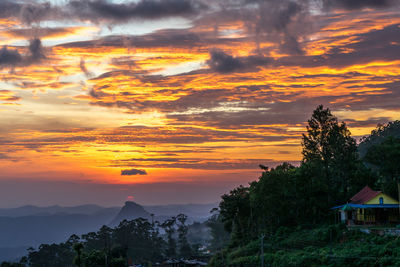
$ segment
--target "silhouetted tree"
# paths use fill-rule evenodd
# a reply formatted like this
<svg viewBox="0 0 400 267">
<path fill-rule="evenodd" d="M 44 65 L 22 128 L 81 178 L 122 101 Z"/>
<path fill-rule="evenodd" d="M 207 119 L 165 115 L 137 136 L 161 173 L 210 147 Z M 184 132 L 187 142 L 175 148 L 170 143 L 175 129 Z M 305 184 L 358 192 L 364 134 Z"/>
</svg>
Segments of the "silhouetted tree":
<svg viewBox="0 0 400 267">
<path fill-rule="evenodd" d="M 248 187 L 239 186 L 228 193 L 230 194 L 225 194 L 222 196 L 222 200 L 219 205 L 221 219 L 224 224 L 224 228 L 231 233 L 231 241 L 235 243 L 238 242 L 245 242 L 252 238 L 253 238 L 253 234 L 256 229 L 252 227 L 253 223 L 252 209 L 250 205 L 250 196 Z"/>
<path fill-rule="evenodd" d="M 177 248 L 175 238 L 174 240 L 173 236 L 175 232 L 176 217 L 173 217 L 165 221 L 161 224 L 162 229 L 163 228 L 167 235 L 167 247 L 165 253 L 167 258 L 175 258 L 177 255 Z"/>
<path fill-rule="evenodd" d="M 82 257 L 81 259 L 82 254 L 83 244 L 81 243 L 75 243 L 73 246 L 73 248 L 76 253 L 76 255 L 73 261 L 74 264 L 78 267 L 80 267 L 82 262 Z"/>
<path fill-rule="evenodd" d="M 207 220 L 206 224 L 210 229 L 211 237 L 212 237 L 210 242 L 211 244 L 210 248 L 215 252 L 221 249 L 228 244 L 229 240 L 230 237 L 228 232 L 224 229 L 224 225 L 222 221 L 221 217 L 219 213 L 219 209 L 215 208 L 211 211 L 211 217 Z"/>
<path fill-rule="evenodd" d="M 307 133 L 303 134 L 302 143 L 303 164 L 308 165 L 308 175 L 317 179 L 323 179 L 319 186 L 322 190 L 326 192 L 326 203 L 331 206 L 350 197 L 352 181 L 359 164 L 356 142 L 351 136 L 350 132 L 344 122 L 339 123 L 336 117 L 332 115 L 328 107 L 325 110 L 321 104 L 313 113 L 311 119 L 308 120 Z"/>
<path fill-rule="evenodd" d="M 178 234 L 179 252 L 179 256 L 185 258 L 189 258 L 192 254 L 192 250 L 190 245 L 187 239 L 188 227 L 186 224 L 187 218 L 187 216 L 183 214 L 179 214 L 176 218 L 178 225 L 177 223 L 178 228 L 177 230 Z"/>
</svg>

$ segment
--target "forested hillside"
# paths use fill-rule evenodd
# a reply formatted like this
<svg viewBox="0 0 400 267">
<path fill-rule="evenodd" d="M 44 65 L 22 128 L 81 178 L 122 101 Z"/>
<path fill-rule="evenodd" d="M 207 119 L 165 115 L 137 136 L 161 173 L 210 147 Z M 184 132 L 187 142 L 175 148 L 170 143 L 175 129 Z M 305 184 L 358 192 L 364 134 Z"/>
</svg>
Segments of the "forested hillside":
<svg viewBox="0 0 400 267">
<path fill-rule="evenodd" d="M 28 253 L 17 263 L 3 262 L 1 266 L 5 267 L 9 266 L 16 267 L 28 266 L 33 267 L 70 267 L 74 266 L 97 267 L 105 266 L 120 267 L 130 266 L 133 264 L 140 264 L 149 266 L 153 263 L 160 262 L 169 258 L 191 258 L 203 255 L 198 249 L 201 244 L 197 244 L 189 243 L 188 234 L 190 227 L 186 222 L 188 217 L 182 213 L 163 222 L 153 221 L 149 222 L 146 218 L 138 218 L 131 220 L 124 220 L 115 227 L 109 227 L 105 225 L 95 232 L 90 232 L 81 236 L 73 235 L 64 242 L 49 244 L 42 244 L 36 249 L 32 248 L 28 249 Z M 195 234 L 196 230 L 192 230 L 192 238 Z M 194 227 L 199 230 L 199 224 Z"/>
<path fill-rule="evenodd" d="M 379 127 L 357 145 L 345 123 L 339 121 L 329 110 L 320 105 L 312 114 L 302 138 L 302 161 L 298 167 L 285 162 L 275 168 L 259 165 L 263 170 L 261 177 L 247 186 L 240 186 L 234 189 L 228 194 L 223 195 L 219 207 L 220 214 L 218 218 L 230 236 L 230 241 L 211 261 L 210 266 L 252 266 L 260 263 L 260 237 L 265 236 L 265 260 L 275 266 L 308 266 L 333 265 L 335 261 L 328 261 L 328 253 L 334 245 L 339 250 L 331 253 L 341 253 L 370 256 L 376 258 L 396 255 L 394 239 L 389 237 L 377 240 L 369 236 L 355 235 L 335 229 L 335 237 L 329 241 L 326 237 L 332 234 L 323 225 L 335 224 L 335 217 L 331 208 L 344 203 L 367 184 L 397 198 L 397 184 L 400 178 L 400 141 L 399 137 L 400 125 L 398 121 Z M 364 240 L 376 245 L 376 250 L 366 251 L 358 244 Z M 351 266 L 366 266 L 364 261 L 345 261 Z M 316 243 L 306 243 L 308 239 Z M 346 250 L 341 250 L 340 246 L 346 247 Z M 364 150 L 360 154 L 358 149 Z M 392 262 L 398 259 L 391 258 Z"/>
</svg>

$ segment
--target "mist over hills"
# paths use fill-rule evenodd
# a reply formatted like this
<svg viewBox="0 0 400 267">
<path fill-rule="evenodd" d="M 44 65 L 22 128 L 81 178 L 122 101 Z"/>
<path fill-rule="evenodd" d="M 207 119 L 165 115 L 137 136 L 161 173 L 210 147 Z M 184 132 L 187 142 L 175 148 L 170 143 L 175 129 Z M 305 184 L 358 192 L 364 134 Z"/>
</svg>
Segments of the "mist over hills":
<svg viewBox="0 0 400 267">
<path fill-rule="evenodd" d="M 65 207 L 57 205 L 48 206 L 44 207 L 40 207 L 32 205 L 27 205 L 15 208 L 0 208 L 0 217 L 17 217 L 33 215 L 52 215 L 61 213 L 70 214 L 84 214 L 88 215 L 97 213 L 106 209 L 110 211 L 114 209 L 116 213 L 121 207 L 114 207 L 106 208 L 98 205 L 90 204 L 86 205 L 81 205 L 77 206 Z"/>
<path fill-rule="evenodd" d="M 117 214 L 121 209 L 121 207 L 111 207 L 107 208 L 93 204 L 66 207 L 57 205 L 42 207 L 31 205 L 27 205 L 15 208 L 0 208 L 0 217 L 19 217 L 33 215 L 43 215 L 66 214 L 83 214 L 90 215 L 104 210 L 113 211 Z M 174 216 L 180 213 L 184 213 L 189 217 L 198 218 L 200 219 L 209 217 L 211 209 L 217 207 L 219 203 L 197 204 L 180 204 L 158 205 L 141 205 L 131 201 L 128 201 L 136 204 L 142 207 L 147 213 L 156 215 L 157 216 Z"/>
<path fill-rule="evenodd" d="M 36 247 L 44 243 L 58 243 L 64 241 L 73 234 L 83 234 L 95 230 L 108 223 L 115 216 L 118 211 L 114 208 L 104 208 L 92 214 L 71 214 L 59 212 L 60 213 L 42 215 L 44 213 L 16 217 L 16 213 L 12 213 L 15 217 L 0 217 L 0 262 L 4 260 L 13 260 L 25 254 L 28 247 Z"/>
<path fill-rule="evenodd" d="M 174 216 L 180 213 L 187 215 L 188 217 L 195 218 L 201 221 L 210 216 L 210 211 L 214 208 L 218 207 L 218 203 L 210 203 L 206 204 L 180 204 L 164 205 L 160 205 L 144 206 L 145 210 L 151 213 L 158 215 L 170 216 Z"/>
<path fill-rule="evenodd" d="M 0 217 L 0 247 L 30 246 L 37 246 L 43 243 L 51 243 L 64 241 L 66 239 L 72 234 L 82 234 L 99 228 L 110 220 L 111 217 L 115 214 L 114 211 L 102 211 L 92 215 L 78 214 L 66 214 L 44 215 L 34 215 L 18 217 Z"/>
<path fill-rule="evenodd" d="M 143 206 L 134 202 L 127 201 L 123 207 L 111 207 L 107 208 L 96 205 L 84 205 L 68 207 L 56 206 L 40 207 L 29 205 L 16 208 L 4 208 L 0 209 L 0 262 L 4 260 L 12 260 L 25 254 L 27 247 L 35 247 L 45 243 L 49 244 L 63 242 L 73 234 L 79 235 L 98 230 L 102 225 L 116 226 L 124 219 L 130 220 L 141 217 L 151 220 L 151 214 L 154 214 L 154 219 L 162 222 L 170 217 L 183 213 L 188 216 L 188 224 L 196 221 L 203 222 L 209 217 L 211 209 L 217 206 L 217 203 L 207 204 L 187 204 L 173 205 Z"/>
</svg>

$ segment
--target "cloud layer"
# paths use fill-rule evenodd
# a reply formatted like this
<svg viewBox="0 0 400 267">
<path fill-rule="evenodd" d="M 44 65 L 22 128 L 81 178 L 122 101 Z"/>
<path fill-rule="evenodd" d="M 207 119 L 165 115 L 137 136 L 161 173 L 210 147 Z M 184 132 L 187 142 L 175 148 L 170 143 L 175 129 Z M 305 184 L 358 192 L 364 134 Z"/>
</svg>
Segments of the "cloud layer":
<svg viewBox="0 0 400 267">
<path fill-rule="evenodd" d="M 69 180 L 111 184 L 192 183 L 196 181 L 242 183 L 257 179 L 259 163 L 274 166 L 285 160 L 297 164 L 301 157 L 300 139 L 307 120 L 315 107 L 320 104 L 330 107 L 339 119 L 347 122 L 354 136 L 359 137 L 368 133 L 376 124 L 398 119 L 400 112 L 399 99 L 400 57 L 400 6 L 394 0 L 336 1 L 314 0 L 224 1 L 162 0 L 125 1 L 97 0 L 49 2 L 41 1 L 5 1 L 0 1 L 0 146 L 0 177 Z"/>
</svg>

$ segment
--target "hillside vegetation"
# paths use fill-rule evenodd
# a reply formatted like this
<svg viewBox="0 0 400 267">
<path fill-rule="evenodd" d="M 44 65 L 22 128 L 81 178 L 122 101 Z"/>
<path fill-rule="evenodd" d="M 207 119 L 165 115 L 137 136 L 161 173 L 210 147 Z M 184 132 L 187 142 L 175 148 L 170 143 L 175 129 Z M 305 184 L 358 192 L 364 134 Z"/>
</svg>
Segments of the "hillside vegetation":
<svg viewBox="0 0 400 267">
<path fill-rule="evenodd" d="M 366 266 L 400 266 L 400 239 L 393 236 L 382 236 L 366 234 L 359 231 L 349 230 L 343 225 L 323 225 L 312 229 L 299 227 L 290 228 L 286 227 L 282 227 L 272 234 L 265 235 L 264 244 L 264 258 L 265 266 Z M 227 266 L 244 267 L 261 266 L 261 259 L 260 248 L 261 240 L 254 240 L 241 247 L 228 248 L 221 251 L 211 260 L 210 266 Z"/>
<path fill-rule="evenodd" d="M 308 121 L 306 132 L 302 137 L 302 161 L 298 167 L 285 162 L 271 169 L 263 165 L 259 165 L 263 172 L 260 178 L 246 186 L 239 186 L 223 196 L 219 206 L 219 214 L 218 221 L 222 223 L 230 238 L 229 243 L 221 248 L 211 261 L 209 266 L 260 266 L 260 237 L 265 235 L 265 264 L 275 266 L 339 266 L 389 266 L 398 261 L 397 239 L 392 237 L 380 237 L 348 231 L 337 226 L 323 226 L 335 223 L 332 207 L 342 204 L 366 185 L 384 192 L 397 198 L 397 184 L 400 178 L 400 139 L 396 134 L 400 132 L 400 123 L 396 121 L 379 127 L 375 130 L 358 145 L 345 124 L 339 122 L 329 109 L 318 106 Z M 364 151 L 360 157 L 359 147 Z"/>
</svg>

